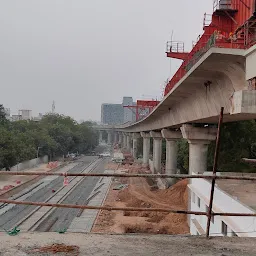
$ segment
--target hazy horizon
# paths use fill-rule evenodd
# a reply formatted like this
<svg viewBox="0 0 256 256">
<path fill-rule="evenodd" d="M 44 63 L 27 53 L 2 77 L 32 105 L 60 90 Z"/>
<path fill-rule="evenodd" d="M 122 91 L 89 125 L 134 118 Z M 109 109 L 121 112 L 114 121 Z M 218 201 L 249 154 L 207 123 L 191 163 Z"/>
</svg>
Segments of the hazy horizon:
<svg viewBox="0 0 256 256">
<path fill-rule="evenodd" d="M 174 73 L 180 64 L 178 60 L 171 61 L 165 55 L 166 41 L 170 40 L 173 30 L 173 40 L 184 41 L 186 50 L 190 50 L 193 42 L 202 32 L 204 13 L 212 13 L 212 0 L 198 0 L 196 6 L 193 1 L 185 0 L 178 2 L 163 0 L 158 1 L 134 0 L 127 1 L 111 0 L 106 1 L 100 0 L 91 1 L 85 0 L 43 0 L 0 1 L 0 30 L 2 35 L 0 52 L 1 62 L 0 81 L 3 89 L 0 98 L 0 102 L 14 114 L 20 109 L 31 109 L 33 116 L 51 111 L 51 106 L 54 99 L 56 106 L 56 112 L 70 116 L 78 120 L 100 120 L 101 103 L 121 103 L 123 96 L 132 96 L 133 100 L 142 99 L 160 98 L 163 91 L 164 81 Z"/>
</svg>

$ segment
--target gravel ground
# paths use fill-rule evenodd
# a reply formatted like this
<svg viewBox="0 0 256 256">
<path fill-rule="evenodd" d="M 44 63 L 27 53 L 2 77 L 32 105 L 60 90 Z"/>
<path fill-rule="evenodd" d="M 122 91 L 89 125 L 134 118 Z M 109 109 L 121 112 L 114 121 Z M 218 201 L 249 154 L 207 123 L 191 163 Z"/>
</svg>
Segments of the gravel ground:
<svg viewBox="0 0 256 256">
<path fill-rule="evenodd" d="M 58 253 L 54 254 L 50 253 L 33 252 L 34 249 L 55 243 L 70 245 L 74 245 L 79 247 L 79 255 L 102 256 L 118 256 L 122 255 L 127 256 L 146 256 L 150 255 L 167 256 L 182 256 L 186 255 L 207 256 L 256 256 L 255 238 L 221 237 L 208 239 L 201 237 L 195 237 L 159 235 L 128 235 L 90 234 L 68 233 L 64 234 L 52 233 L 22 233 L 14 237 L 9 236 L 4 233 L 0 233 L 0 256 L 32 256 L 49 256 L 53 255 L 62 256 L 73 256 L 77 255 L 73 253 Z"/>
<path fill-rule="evenodd" d="M 8 211 L 4 214 L 0 216 L 0 228 L 2 229 L 6 229 L 8 230 L 14 227 L 16 223 L 17 223 L 23 218 L 37 207 L 38 206 L 21 205 L 17 205 L 12 208 L 12 209 Z M 58 190 L 63 184 L 63 177 L 59 177 L 55 179 L 50 183 L 50 184 L 43 188 L 39 190 L 26 199 L 27 201 L 31 201 L 40 202 L 44 201 L 52 195 L 52 189 Z M 91 162 L 96 159 L 96 157 L 88 156 L 87 156 L 82 159 L 85 162 L 78 162 L 78 165 L 77 165 L 68 172 L 76 172 L 80 171 Z"/>
</svg>

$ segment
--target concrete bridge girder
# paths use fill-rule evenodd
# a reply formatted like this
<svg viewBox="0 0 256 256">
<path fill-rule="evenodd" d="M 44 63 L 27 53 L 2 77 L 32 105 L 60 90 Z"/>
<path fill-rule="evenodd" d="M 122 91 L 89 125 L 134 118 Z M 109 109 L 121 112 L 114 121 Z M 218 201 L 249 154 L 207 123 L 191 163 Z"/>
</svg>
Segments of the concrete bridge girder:
<svg viewBox="0 0 256 256">
<path fill-rule="evenodd" d="M 231 49 L 213 49 L 203 56 L 186 75 L 174 88 L 151 114 L 147 118 L 129 126 L 124 125 L 117 127 L 130 132 L 140 132 L 154 130 L 159 130 L 163 128 L 169 128 L 179 127 L 185 123 L 201 122 L 210 123 L 217 123 L 220 109 L 223 105 L 225 115 L 224 122 L 246 119 L 256 118 L 256 112 L 252 112 L 253 108 L 249 109 L 242 109 L 239 113 L 239 107 L 237 112 L 232 111 L 233 105 L 232 100 L 232 96 L 240 91 L 245 90 L 247 83 L 245 79 L 245 58 L 243 50 Z M 244 95 L 238 97 L 236 104 L 240 105 Z M 255 116 L 247 115 L 242 111 L 247 111 Z M 210 85 L 206 88 L 205 83 L 211 81 Z M 251 100 L 253 100 L 253 95 Z"/>
</svg>

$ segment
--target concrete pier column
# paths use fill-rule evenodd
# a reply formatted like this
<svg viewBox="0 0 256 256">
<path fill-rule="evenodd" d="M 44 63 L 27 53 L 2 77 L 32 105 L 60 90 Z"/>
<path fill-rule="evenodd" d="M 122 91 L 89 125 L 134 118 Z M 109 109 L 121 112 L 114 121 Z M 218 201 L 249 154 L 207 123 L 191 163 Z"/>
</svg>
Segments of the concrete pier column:
<svg viewBox="0 0 256 256">
<path fill-rule="evenodd" d="M 164 129 L 161 131 L 163 138 L 167 139 L 166 140 L 166 166 L 165 173 L 168 174 L 176 174 L 177 172 L 177 150 L 178 152 L 177 141 L 178 139 L 182 138 L 182 135 L 180 131 L 174 131 L 166 129 Z M 174 178 L 169 178 L 168 181 L 169 185 L 173 185 L 176 181 L 176 179 Z"/>
<path fill-rule="evenodd" d="M 132 136 L 133 147 L 132 154 L 134 159 L 137 159 L 137 148 L 138 140 L 140 137 L 140 133 L 133 133 Z"/>
<path fill-rule="evenodd" d="M 122 148 L 125 149 L 126 149 L 127 145 L 127 138 L 125 133 L 122 133 L 123 139 L 123 143 Z"/>
<path fill-rule="evenodd" d="M 162 136 L 161 132 L 157 132 L 151 131 L 150 134 L 153 139 L 153 159 L 154 173 L 161 173 L 162 171 L 161 165 L 162 147 Z"/>
<path fill-rule="evenodd" d="M 118 132 L 115 131 L 114 134 L 114 144 L 117 144 L 118 142 Z"/>
<path fill-rule="evenodd" d="M 141 131 L 141 135 L 143 139 L 143 165 L 144 167 L 148 167 L 149 163 L 150 146 L 150 133 L 142 132 Z"/>
<path fill-rule="evenodd" d="M 108 137 L 108 144 L 111 145 L 112 143 L 112 131 L 107 131 Z"/>
<path fill-rule="evenodd" d="M 121 132 L 118 132 L 118 138 L 119 136 L 118 144 L 122 146 L 123 138 L 123 136 Z"/>
<path fill-rule="evenodd" d="M 128 132 L 126 135 L 126 147 L 129 152 L 131 152 L 131 147 L 132 149 L 131 145 L 131 142 L 130 135 Z"/>
<path fill-rule="evenodd" d="M 102 143 L 103 139 L 103 131 L 100 130 L 99 133 L 99 143 Z"/>
<path fill-rule="evenodd" d="M 186 124 L 181 127 L 181 131 L 183 136 L 183 138 L 187 139 L 189 144 L 189 174 L 195 173 L 200 174 L 204 173 L 207 169 L 207 160 L 208 146 L 210 142 L 215 140 L 217 135 L 217 128 L 201 127 L 194 127 L 191 125 Z"/>
</svg>

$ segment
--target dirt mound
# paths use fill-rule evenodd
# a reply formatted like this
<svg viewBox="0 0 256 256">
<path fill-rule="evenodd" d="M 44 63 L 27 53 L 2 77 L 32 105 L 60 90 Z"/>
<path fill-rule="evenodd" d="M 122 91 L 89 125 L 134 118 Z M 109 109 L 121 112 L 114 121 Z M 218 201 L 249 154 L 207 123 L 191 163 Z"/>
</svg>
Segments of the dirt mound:
<svg viewBox="0 0 256 256">
<path fill-rule="evenodd" d="M 173 205 L 175 205 L 175 207 L 184 207 L 184 210 L 187 209 L 188 197 L 187 186 L 188 182 L 185 178 L 185 180 L 180 181 L 168 189 L 155 191 L 156 195 L 159 197 L 168 204 Z"/>
<path fill-rule="evenodd" d="M 100 232 L 104 230 L 103 232 L 132 233 L 143 233 L 166 234 L 185 234 L 189 233 L 189 228 L 187 224 L 187 216 L 185 215 L 170 213 L 155 212 L 143 211 L 139 212 L 126 210 L 122 212 L 101 213 L 98 221 L 97 222 L 97 229 L 95 231 Z M 112 191 L 111 189 L 105 204 L 112 206 L 121 207 L 119 206 L 142 208 L 160 208 L 182 210 L 187 210 L 187 198 L 188 194 L 187 189 L 187 180 L 180 181 L 167 190 L 152 190 L 150 185 L 145 178 L 127 178 L 128 187 L 120 191 Z M 129 169 L 129 173 L 145 173 L 146 170 L 142 169 L 138 164 L 134 164 L 131 166 L 125 166 L 125 169 Z M 107 223 L 109 223 L 109 227 L 107 227 Z M 115 200 L 114 197 L 114 192 L 115 194 Z"/>
</svg>

